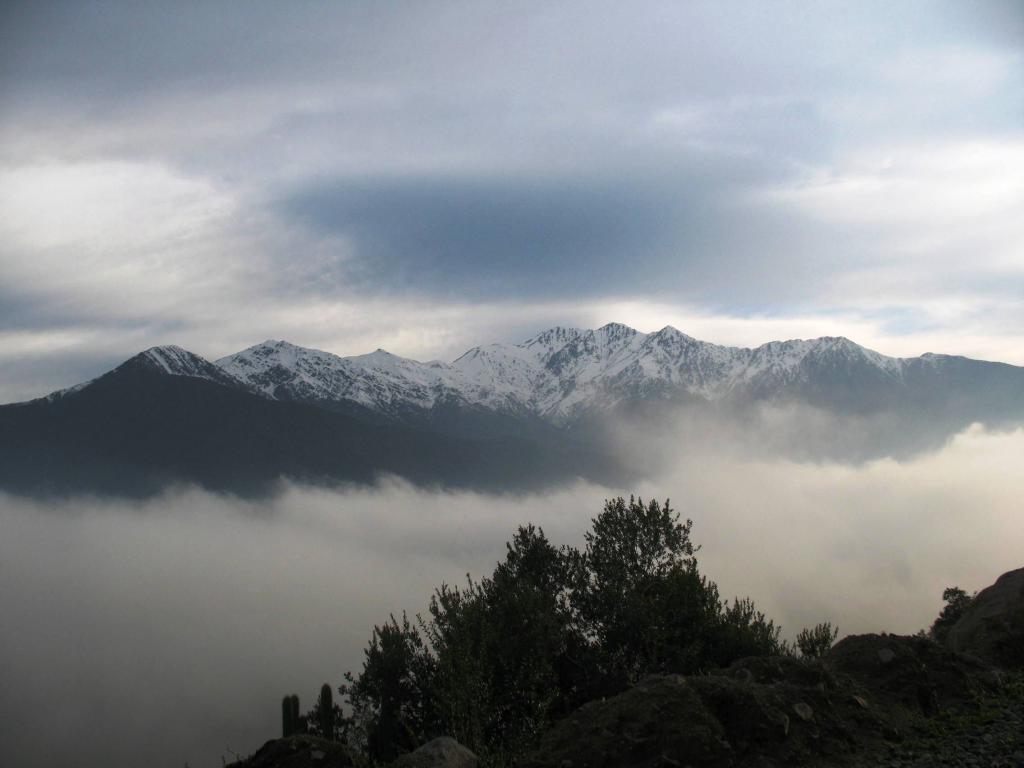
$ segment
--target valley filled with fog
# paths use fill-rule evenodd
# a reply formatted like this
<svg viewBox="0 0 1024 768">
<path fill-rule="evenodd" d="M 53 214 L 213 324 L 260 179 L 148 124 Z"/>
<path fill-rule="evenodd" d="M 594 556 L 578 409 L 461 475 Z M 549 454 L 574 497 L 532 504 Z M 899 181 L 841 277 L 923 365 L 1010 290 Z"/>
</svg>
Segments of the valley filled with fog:
<svg viewBox="0 0 1024 768">
<path fill-rule="evenodd" d="M 882 459 L 853 464 L 780 458 L 769 441 L 732 432 L 672 439 L 672 432 L 618 435 L 622 452 L 651 470 L 634 487 L 620 488 L 580 482 L 537 494 L 499 495 L 421 489 L 392 478 L 371 487 L 328 490 L 290 485 L 265 501 L 246 501 L 182 487 L 145 502 L 80 497 L 54 501 L 0 495 L 0 611 L 6 627 L 0 638 L 4 685 L 0 693 L 0 763 L 27 767 L 57 764 L 205 766 L 251 752 L 278 733 L 280 696 L 296 691 L 307 709 L 320 683 L 340 684 L 344 671 L 357 669 L 373 626 L 393 614 L 423 612 L 434 587 L 489 573 L 518 524 L 534 521 L 557 543 L 578 544 L 604 499 L 622 493 L 671 498 L 674 508 L 693 520 L 701 570 L 718 583 L 724 597 L 748 595 L 792 637 L 802 627 L 830 619 L 844 634 L 873 631 L 913 633 L 935 619 L 943 587 L 956 584 L 972 592 L 1020 563 L 1024 542 L 1019 503 L 1024 496 L 1024 430 L 991 432 L 974 425 L 939 449 L 900 460 Z M 805 434 L 810 427 L 776 414 L 773 428 L 777 434 Z"/>
</svg>

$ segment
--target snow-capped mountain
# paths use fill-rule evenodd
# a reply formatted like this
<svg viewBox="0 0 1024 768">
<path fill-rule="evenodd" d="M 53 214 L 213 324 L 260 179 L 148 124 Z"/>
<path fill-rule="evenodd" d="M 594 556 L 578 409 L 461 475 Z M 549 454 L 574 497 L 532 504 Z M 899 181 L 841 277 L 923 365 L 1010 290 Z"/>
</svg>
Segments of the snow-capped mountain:
<svg viewBox="0 0 1024 768">
<path fill-rule="evenodd" d="M 471 349 L 451 363 L 413 361 L 382 351 L 347 358 L 271 340 L 216 361 L 223 371 L 269 398 L 327 403 L 352 403 L 381 414 L 395 414 L 453 403 L 516 414 L 532 414 L 559 425 L 637 398 L 694 395 L 711 401 L 731 397 L 775 397 L 789 392 L 804 394 L 852 377 L 860 385 L 884 383 L 902 387 L 905 370 L 915 361 L 887 357 L 839 337 L 772 342 L 753 349 L 722 346 L 700 341 L 668 326 L 649 335 L 614 322 L 595 330 L 554 327 L 518 344 L 492 344 Z"/>
<path fill-rule="evenodd" d="M 218 366 L 202 357 L 176 345 L 165 345 L 152 347 L 134 356 L 110 372 L 126 371 L 143 372 L 202 379 L 223 385 L 238 386 L 242 383 Z M 49 394 L 44 399 L 50 401 L 55 401 L 80 391 L 92 385 L 98 379 L 93 379 Z"/>
<path fill-rule="evenodd" d="M 181 481 L 235 493 L 264 494 L 282 477 L 317 483 L 372 482 L 384 473 L 431 485 L 499 490 L 536 488 L 581 477 L 614 485 L 638 470 L 620 454 L 618 421 L 602 418 L 607 414 L 626 415 L 629 428 L 663 430 L 675 441 L 693 417 L 700 426 L 689 438 L 700 451 L 702 437 L 720 430 L 756 442 L 772 455 L 843 460 L 905 455 L 935 447 L 973 422 L 1012 427 L 1024 424 L 1024 368 L 942 355 L 903 359 L 886 357 L 840 337 L 774 342 L 752 349 L 721 346 L 694 339 L 669 326 L 649 335 L 616 323 L 595 330 L 554 328 L 519 343 L 477 346 L 450 363 L 412 361 L 382 351 L 348 358 L 270 340 L 212 363 L 177 346 L 152 347 L 92 381 L 25 403 L 0 406 L 0 490 L 28 493 L 84 492 L 146 495 Z M 695 407 L 682 422 L 661 408 L 664 403 Z M 760 409 L 763 401 L 794 403 L 797 409 Z M 777 414 L 787 414 L 789 430 L 778 431 Z M 804 404 L 824 412 L 805 419 Z"/>
<path fill-rule="evenodd" d="M 237 383 L 234 378 L 220 367 L 195 354 L 176 345 L 164 345 L 147 349 L 124 363 L 121 367 L 133 367 L 138 370 L 143 370 L 175 376 L 182 376 L 203 379 L 222 384 Z"/>
<path fill-rule="evenodd" d="M 283 341 L 270 340 L 216 361 L 220 369 L 253 390 L 271 399 L 303 401 L 323 404 L 350 403 L 380 414 L 397 415 L 416 409 L 428 410 L 451 398 L 469 404 L 480 404 L 497 409 L 516 406 L 515 400 L 506 402 L 489 388 L 478 386 L 472 376 L 468 376 L 455 366 L 436 361 L 425 363 L 399 357 L 380 349 L 368 354 L 344 358 L 322 351 L 300 347 Z"/>
</svg>

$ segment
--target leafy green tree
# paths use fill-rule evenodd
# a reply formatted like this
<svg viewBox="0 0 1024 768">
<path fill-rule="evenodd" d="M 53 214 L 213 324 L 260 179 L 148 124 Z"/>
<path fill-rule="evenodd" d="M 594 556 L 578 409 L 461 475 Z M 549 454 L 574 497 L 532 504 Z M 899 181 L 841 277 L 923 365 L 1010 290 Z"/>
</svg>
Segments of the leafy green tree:
<svg viewBox="0 0 1024 768">
<path fill-rule="evenodd" d="M 698 549 L 690 539 L 692 520 L 681 521 L 667 499 L 663 504 L 654 499 L 645 505 L 641 498 L 618 498 L 608 500 L 585 536 L 586 547 L 575 563 L 576 575 L 572 600 L 580 627 L 593 644 L 604 688 L 611 691 L 633 682 L 645 673 L 660 671 L 690 671 L 700 665 L 706 640 L 700 629 L 717 618 L 719 607 L 717 589 L 699 574 L 695 555 Z"/>
<path fill-rule="evenodd" d="M 942 597 L 945 604 L 932 626 L 930 631 L 932 638 L 939 642 L 943 641 L 951 628 L 961 617 L 973 598 L 973 595 L 969 595 L 961 588 L 955 586 L 944 589 Z"/>
<path fill-rule="evenodd" d="M 400 623 L 392 614 L 389 622 L 374 628 L 370 643 L 366 650 L 362 672 L 356 677 L 350 672 L 345 675 L 346 681 L 339 689 L 340 694 L 348 697 L 352 712 L 349 722 L 356 745 L 362 747 L 373 759 L 388 762 L 401 752 L 414 748 L 434 731 L 436 723 L 433 692 L 436 663 L 416 626 L 404 614 Z"/>
<path fill-rule="evenodd" d="M 689 520 L 682 521 L 667 502 L 609 499 L 585 536 L 585 549 L 556 548 L 538 527 L 520 526 L 491 576 L 455 589 L 444 584 L 433 594 L 427 614 L 414 627 L 406 617 L 375 628 L 360 675 L 348 674 L 341 692 L 349 697 L 351 740 L 373 760 L 381 763 L 435 735 L 450 734 L 475 751 L 486 765 L 511 765 L 516 757 L 534 746 L 550 723 L 592 698 L 612 693 L 651 672 L 693 672 L 730 663 L 741 656 L 786 652 L 777 627 L 747 599 L 722 602 L 716 584 L 699 573 Z"/>
<path fill-rule="evenodd" d="M 463 591 L 444 587 L 436 592 L 429 607 L 431 619 L 423 626 L 437 657 L 437 702 L 443 717 L 456 737 L 491 763 L 502 763 L 534 744 L 541 731 L 555 716 L 566 712 L 573 687 L 567 670 L 572 669 L 571 653 L 583 645 L 573 629 L 567 599 L 569 566 L 567 554 L 552 546 L 540 528 L 521 526 L 508 546 L 505 560 L 498 564 L 491 578 L 469 583 Z"/>
<path fill-rule="evenodd" d="M 714 639 L 710 646 L 707 660 L 711 665 L 724 667 L 741 658 L 752 656 L 781 655 L 789 655 L 791 651 L 787 644 L 780 640 L 781 629 L 762 612 L 757 610 L 752 600 L 748 597 L 734 599 L 732 604 L 722 603 L 718 621 L 709 632 Z"/>
<path fill-rule="evenodd" d="M 804 628 L 797 636 L 796 645 L 802 655 L 809 658 L 820 658 L 825 656 L 835 642 L 838 636 L 838 628 L 834 628 L 830 622 L 818 623 L 813 629 Z"/>
</svg>

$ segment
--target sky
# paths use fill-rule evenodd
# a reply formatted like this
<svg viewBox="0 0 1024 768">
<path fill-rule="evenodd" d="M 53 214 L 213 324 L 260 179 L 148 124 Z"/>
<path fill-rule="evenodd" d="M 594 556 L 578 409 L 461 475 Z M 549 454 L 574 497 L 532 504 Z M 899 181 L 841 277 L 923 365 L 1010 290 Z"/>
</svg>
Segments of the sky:
<svg viewBox="0 0 1024 768">
<path fill-rule="evenodd" d="M 551 325 L 594 327 L 616 320 L 648 332 L 669 325 L 707 341 L 748 346 L 775 339 L 843 335 L 886 354 L 909 356 L 932 351 L 1024 364 L 1024 5 L 1018 2 L 908 2 L 475 3 L 4 3 L 0 18 L 0 402 L 26 399 L 90 378 L 148 346 L 174 342 L 212 359 L 273 337 L 345 355 L 381 348 L 417 359 L 451 359 L 477 343 L 521 340 Z"/>
</svg>

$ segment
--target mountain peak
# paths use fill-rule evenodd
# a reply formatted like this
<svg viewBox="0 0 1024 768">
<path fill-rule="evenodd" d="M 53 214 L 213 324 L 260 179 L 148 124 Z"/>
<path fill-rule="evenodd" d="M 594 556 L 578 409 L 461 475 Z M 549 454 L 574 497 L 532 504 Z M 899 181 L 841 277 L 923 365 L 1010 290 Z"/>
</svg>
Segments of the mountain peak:
<svg viewBox="0 0 1024 768">
<path fill-rule="evenodd" d="M 333 357 L 330 353 L 302 347 L 283 340 L 269 339 L 252 346 L 232 355 L 216 360 L 215 364 L 237 377 L 241 375 L 244 370 L 268 364 L 289 367 L 294 367 L 300 359 L 310 357 L 322 358 Z"/>
<path fill-rule="evenodd" d="M 250 348 L 251 349 L 260 349 L 287 350 L 300 350 L 304 348 L 285 340 L 273 339 L 268 339 Z"/>
<path fill-rule="evenodd" d="M 638 334 L 638 331 L 624 324 L 615 322 L 610 322 L 597 329 L 596 333 L 601 333 L 610 337 L 631 336 Z"/>
<path fill-rule="evenodd" d="M 230 375 L 203 358 L 177 345 L 170 344 L 154 346 L 136 354 L 102 376 L 65 388 L 50 393 L 41 399 L 53 402 L 75 394 L 89 388 L 99 381 L 107 379 L 118 374 L 139 373 L 190 377 L 206 379 L 224 384 L 239 384 Z"/>
<path fill-rule="evenodd" d="M 148 348 L 127 360 L 108 374 L 84 385 L 86 386 L 114 374 L 134 373 L 155 374 L 161 376 L 176 376 L 203 379 L 227 386 L 239 386 L 240 382 L 224 370 L 200 356 L 177 345 L 161 345 Z M 84 387 L 71 388 L 78 392 Z"/>
<path fill-rule="evenodd" d="M 651 335 L 655 337 L 666 339 L 670 339 L 693 342 L 697 340 L 693 337 L 680 331 L 671 325 L 667 325 Z"/>
<path fill-rule="evenodd" d="M 538 345 L 548 346 L 559 343 L 566 343 L 581 336 L 583 332 L 580 329 L 572 327 L 554 326 L 526 340 L 521 346 L 528 347 Z"/>
<path fill-rule="evenodd" d="M 135 361 L 171 375 L 194 375 L 196 371 L 202 370 L 213 365 L 203 358 L 177 345 L 162 345 L 152 347 L 131 358 L 128 363 Z"/>
<path fill-rule="evenodd" d="M 830 346 L 841 347 L 857 347 L 861 346 L 844 336 L 826 336 L 815 339 L 816 343 L 817 342 L 826 344 Z"/>
<path fill-rule="evenodd" d="M 350 361 L 367 367 L 376 368 L 391 369 L 407 361 L 406 359 L 389 352 L 382 348 L 378 348 L 372 352 L 347 358 Z"/>
</svg>

